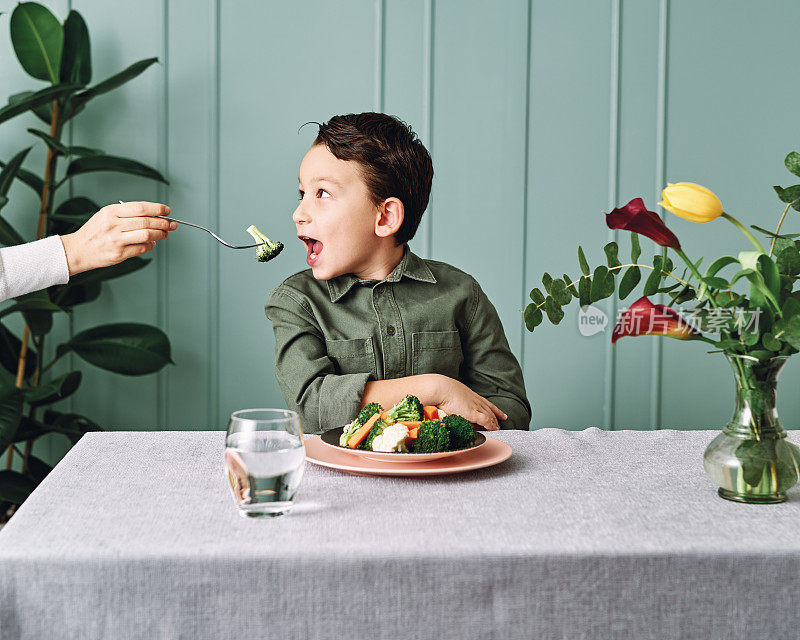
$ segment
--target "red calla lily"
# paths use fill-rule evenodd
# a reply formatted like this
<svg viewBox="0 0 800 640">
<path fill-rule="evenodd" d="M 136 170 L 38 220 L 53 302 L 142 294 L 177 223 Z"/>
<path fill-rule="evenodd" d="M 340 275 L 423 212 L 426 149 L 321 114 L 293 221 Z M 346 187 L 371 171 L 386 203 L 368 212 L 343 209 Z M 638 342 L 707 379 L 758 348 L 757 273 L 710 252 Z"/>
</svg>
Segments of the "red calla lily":
<svg viewBox="0 0 800 640">
<path fill-rule="evenodd" d="M 623 207 L 616 208 L 606 215 L 606 223 L 610 229 L 621 229 L 637 233 L 646 236 L 662 246 L 666 246 L 677 250 L 681 248 L 678 239 L 666 226 L 657 214 L 646 209 L 642 198 L 635 198 Z"/>
<path fill-rule="evenodd" d="M 683 340 L 690 339 L 702 335 L 682 319 L 676 311 L 662 304 L 654 304 L 644 295 L 622 313 L 619 320 L 612 333 L 612 345 L 621 337 L 630 336 L 653 335 L 661 335 Z"/>
</svg>

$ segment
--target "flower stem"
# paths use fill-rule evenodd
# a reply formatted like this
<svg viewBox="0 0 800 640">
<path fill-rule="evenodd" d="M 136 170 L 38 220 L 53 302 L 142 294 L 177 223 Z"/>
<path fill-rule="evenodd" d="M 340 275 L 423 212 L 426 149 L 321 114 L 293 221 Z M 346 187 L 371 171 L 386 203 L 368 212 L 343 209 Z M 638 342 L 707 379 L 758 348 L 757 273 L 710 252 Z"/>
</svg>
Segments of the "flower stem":
<svg viewBox="0 0 800 640">
<path fill-rule="evenodd" d="M 697 278 L 699 287 L 703 286 L 702 277 L 694 263 L 687 256 L 682 249 L 673 249 L 687 265 L 692 274 Z M 714 308 L 720 308 L 714 296 L 707 294 L 706 295 Z"/>
<path fill-rule="evenodd" d="M 767 253 L 763 246 L 761 244 L 749 230 L 740 223 L 737 219 L 725 212 L 720 215 L 735 225 L 743 235 L 745 235 L 756 248 L 763 253 Z"/>
<path fill-rule="evenodd" d="M 791 204 L 791 203 L 786 206 L 778 224 L 775 234 L 777 236 L 780 232 L 780 230 Z M 772 257 L 777 238 L 773 236 L 770 248 L 769 256 Z"/>
</svg>

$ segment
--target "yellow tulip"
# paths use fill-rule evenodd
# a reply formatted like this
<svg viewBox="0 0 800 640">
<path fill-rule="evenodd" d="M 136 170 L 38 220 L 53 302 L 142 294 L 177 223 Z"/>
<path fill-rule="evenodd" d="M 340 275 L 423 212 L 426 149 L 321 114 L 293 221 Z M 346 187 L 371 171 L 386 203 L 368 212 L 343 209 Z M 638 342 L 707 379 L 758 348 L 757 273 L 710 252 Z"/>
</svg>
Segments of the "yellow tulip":
<svg viewBox="0 0 800 640">
<path fill-rule="evenodd" d="M 723 213 L 722 205 L 719 199 L 712 191 L 701 185 L 687 182 L 669 184 L 662 192 L 662 200 L 659 205 L 678 216 L 694 222 L 709 222 L 714 220 Z"/>
</svg>

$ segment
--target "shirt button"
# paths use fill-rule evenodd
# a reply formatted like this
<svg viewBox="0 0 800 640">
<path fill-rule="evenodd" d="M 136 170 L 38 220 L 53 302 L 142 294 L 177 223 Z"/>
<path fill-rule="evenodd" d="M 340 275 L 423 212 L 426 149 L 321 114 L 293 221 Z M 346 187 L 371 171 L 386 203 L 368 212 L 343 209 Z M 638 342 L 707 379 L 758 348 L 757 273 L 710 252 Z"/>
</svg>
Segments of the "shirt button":
<svg viewBox="0 0 800 640">
<path fill-rule="evenodd" d="M 387 328 L 387 333 L 389 336 L 393 336 L 395 333 L 395 328 L 393 325 L 389 325 Z"/>
</svg>

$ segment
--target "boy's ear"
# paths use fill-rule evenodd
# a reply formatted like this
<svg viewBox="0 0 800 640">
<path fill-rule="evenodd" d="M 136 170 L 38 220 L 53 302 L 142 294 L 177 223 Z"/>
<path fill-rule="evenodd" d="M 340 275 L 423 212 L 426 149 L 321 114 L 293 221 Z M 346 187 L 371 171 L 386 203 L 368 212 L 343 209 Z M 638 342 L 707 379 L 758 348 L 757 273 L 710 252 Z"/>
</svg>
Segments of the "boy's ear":
<svg viewBox="0 0 800 640">
<path fill-rule="evenodd" d="M 394 197 L 389 197 L 378 206 L 378 214 L 376 218 L 375 231 L 376 235 L 380 237 L 388 237 L 396 233 L 400 228 L 404 219 L 404 207 L 402 201 Z"/>
</svg>

